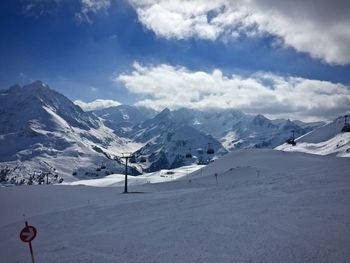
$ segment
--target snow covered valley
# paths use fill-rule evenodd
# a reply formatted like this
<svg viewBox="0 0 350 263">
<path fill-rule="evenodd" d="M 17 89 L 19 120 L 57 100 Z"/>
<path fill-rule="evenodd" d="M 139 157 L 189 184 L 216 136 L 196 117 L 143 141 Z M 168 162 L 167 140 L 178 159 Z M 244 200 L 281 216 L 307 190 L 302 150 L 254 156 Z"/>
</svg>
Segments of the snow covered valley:
<svg viewBox="0 0 350 263">
<path fill-rule="evenodd" d="M 30 262 L 29 247 L 19 240 L 19 233 L 23 226 L 25 219 L 39 231 L 33 243 L 36 262 L 229 262 L 348 262 L 350 258 L 350 163 L 348 158 L 314 155 L 265 149 L 252 149 L 235 151 L 198 170 L 188 174 L 183 171 L 182 176 L 174 176 L 173 181 L 159 183 L 131 184 L 129 188 L 130 194 L 121 194 L 123 187 L 95 187 L 80 185 L 41 185 L 6 187 L 0 187 L 0 206 L 2 213 L 0 219 L 0 262 Z M 119 185 L 110 181 L 111 186 Z"/>
</svg>

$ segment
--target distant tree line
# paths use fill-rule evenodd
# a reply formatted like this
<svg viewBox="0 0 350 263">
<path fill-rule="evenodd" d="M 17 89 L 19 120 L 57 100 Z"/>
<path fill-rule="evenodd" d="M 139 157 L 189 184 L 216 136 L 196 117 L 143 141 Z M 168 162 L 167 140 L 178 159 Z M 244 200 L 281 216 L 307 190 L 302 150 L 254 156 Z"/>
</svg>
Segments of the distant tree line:
<svg viewBox="0 0 350 263">
<path fill-rule="evenodd" d="M 56 171 L 56 169 L 51 167 L 50 169 L 40 170 L 32 170 L 34 171 L 23 170 L 23 167 L 17 166 L 11 167 L 7 165 L 0 167 L 0 184 L 24 185 L 33 185 L 62 183 L 64 179 L 60 177 Z M 24 174 L 27 176 L 22 176 L 19 174 Z"/>
</svg>

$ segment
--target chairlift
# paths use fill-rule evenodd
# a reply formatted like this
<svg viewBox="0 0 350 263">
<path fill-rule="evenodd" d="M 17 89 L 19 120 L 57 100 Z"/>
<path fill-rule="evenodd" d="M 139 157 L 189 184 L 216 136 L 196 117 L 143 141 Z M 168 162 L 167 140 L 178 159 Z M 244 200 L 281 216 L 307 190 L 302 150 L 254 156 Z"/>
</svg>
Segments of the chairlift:
<svg viewBox="0 0 350 263">
<path fill-rule="evenodd" d="M 187 154 L 186 152 L 185 158 L 189 158 L 187 159 L 192 158 L 191 149 L 192 148 L 189 148 L 189 152 Z"/>
<path fill-rule="evenodd" d="M 296 145 L 294 133 L 294 129 L 292 132 L 292 137 L 291 137 L 288 139 L 286 141 L 287 144 L 292 144 L 290 145 L 295 146 Z"/>
<path fill-rule="evenodd" d="M 348 115 L 345 115 L 344 118 L 344 125 L 341 131 L 342 132 L 350 132 L 350 125 L 347 121 L 347 119 Z"/>
<path fill-rule="evenodd" d="M 208 143 L 207 154 L 211 154 L 209 155 L 214 154 L 214 150 L 211 146 L 211 143 Z"/>
</svg>

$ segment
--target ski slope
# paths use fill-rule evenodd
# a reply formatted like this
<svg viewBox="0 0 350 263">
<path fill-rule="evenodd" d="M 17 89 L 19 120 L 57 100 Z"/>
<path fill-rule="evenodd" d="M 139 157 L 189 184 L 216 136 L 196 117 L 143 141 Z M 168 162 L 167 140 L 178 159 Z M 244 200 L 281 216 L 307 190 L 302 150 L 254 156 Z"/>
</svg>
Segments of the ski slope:
<svg viewBox="0 0 350 263">
<path fill-rule="evenodd" d="M 137 185 L 151 183 L 156 183 L 167 182 L 175 180 L 186 177 L 190 178 L 192 172 L 193 172 L 206 166 L 202 165 L 199 165 L 193 164 L 195 165 L 190 165 L 177 168 L 169 170 L 164 169 L 156 172 L 148 173 L 137 176 L 128 176 L 128 185 Z M 80 180 L 72 182 L 66 183 L 61 183 L 64 185 L 82 185 L 100 187 L 107 187 L 124 186 L 125 174 L 113 174 L 111 175 L 97 179 L 92 179 Z"/>
<path fill-rule="evenodd" d="M 30 262 L 28 246 L 19 240 L 19 233 L 24 224 L 24 217 L 39 230 L 33 245 L 36 262 L 157 262 L 161 263 L 176 262 L 332 262 L 347 262 L 350 257 L 350 162 L 345 158 L 268 150 L 240 150 L 227 155 L 185 177 L 170 182 L 130 185 L 131 194 L 121 194 L 123 187 L 95 187 L 79 185 L 44 185 L 9 187 L 0 187 L 0 208 L 2 212 L 0 219 L 0 262 Z"/>
<path fill-rule="evenodd" d="M 297 144 L 295 146 L 285 143 L 275 148 L 278 150 L 286 151 L 303 152 L 314 154 L 325 155 L 335 155 L 339 157 L 350 157 L 350 132 L 341 132 L 342 128 L 344 125 L 344 117 L 339 117 L 331 122 L 320 127 L 296 139 Z"/>
</svg>

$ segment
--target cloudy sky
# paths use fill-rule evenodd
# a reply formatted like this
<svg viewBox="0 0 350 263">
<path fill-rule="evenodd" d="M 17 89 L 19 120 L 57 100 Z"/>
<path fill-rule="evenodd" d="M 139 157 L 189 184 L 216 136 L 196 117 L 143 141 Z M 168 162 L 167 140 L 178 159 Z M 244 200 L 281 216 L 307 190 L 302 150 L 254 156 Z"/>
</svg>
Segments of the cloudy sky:
<svg viewBox="0 0 350 263">
<path fill-rule="evenodd" d="M 36 79 L 42 80 L 86 109 L 91 109 L 122 104 L 132 104 L 150 107 L 159 110 L 165 107 L 173 109 L 184 107 L 203 109 L 220 108 L 236 108 L 248 113 L 260 113 L 272 118 L 281 117 L 306 120 L 330 119 L 350 111 L 350 1 L 346 0 L 211 0 L 41 0 L 5 0 L 0 2 L 0 87 L 4 89 L 15 83 L 27 84 Z"/>
</svg>

